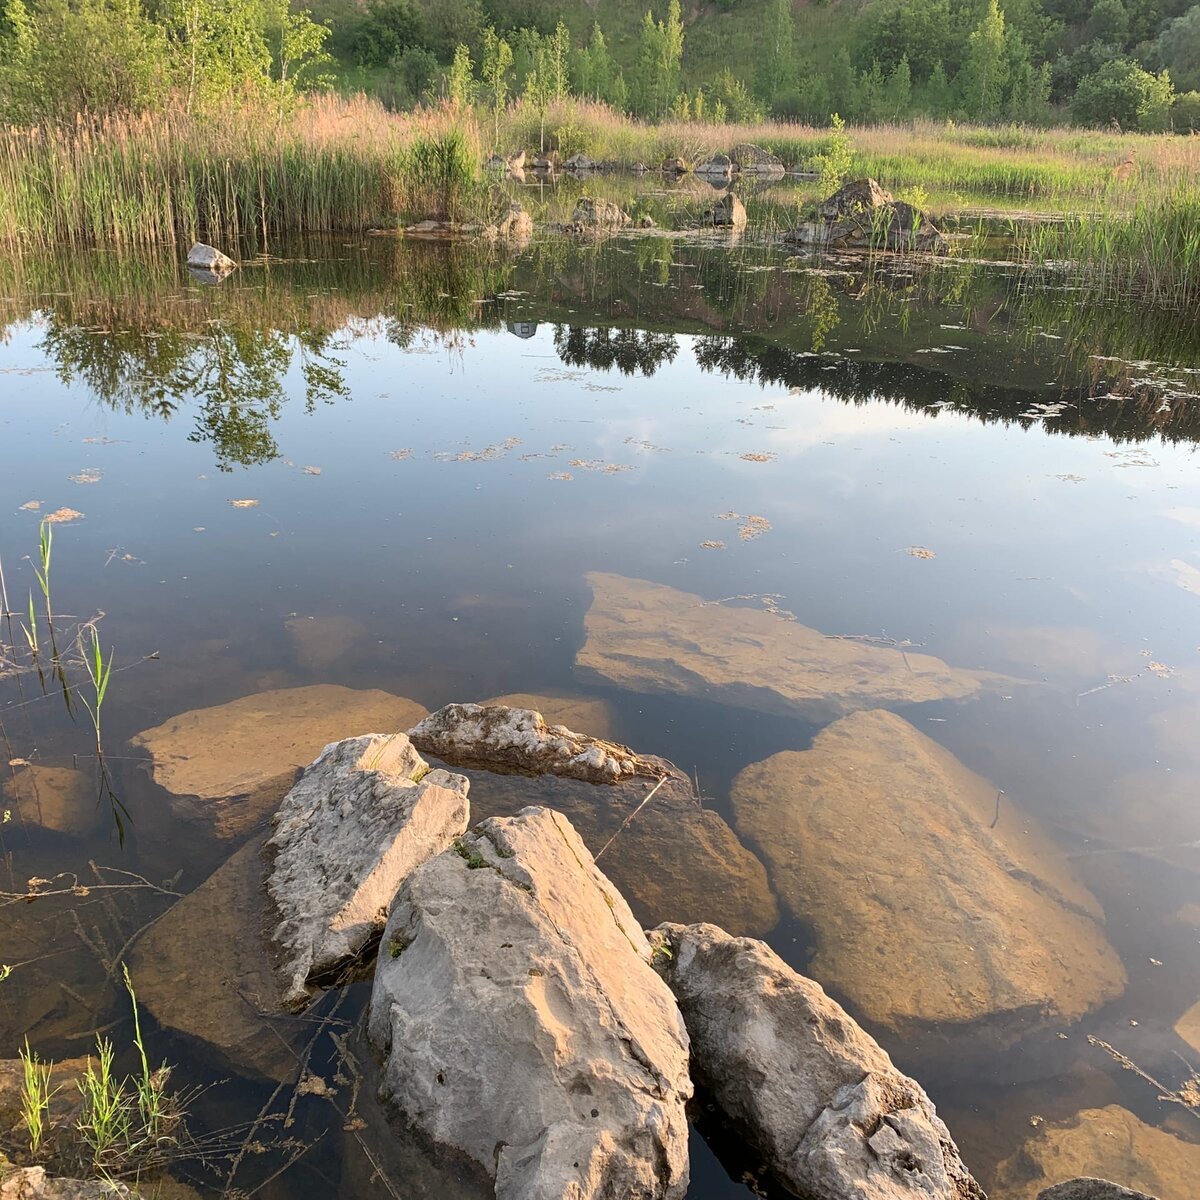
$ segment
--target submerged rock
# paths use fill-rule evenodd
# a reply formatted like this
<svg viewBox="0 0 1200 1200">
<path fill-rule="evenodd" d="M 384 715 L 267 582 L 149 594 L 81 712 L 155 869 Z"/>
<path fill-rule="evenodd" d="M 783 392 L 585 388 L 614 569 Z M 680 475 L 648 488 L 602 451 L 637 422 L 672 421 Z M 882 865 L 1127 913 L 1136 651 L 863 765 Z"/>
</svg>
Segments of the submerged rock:
<svg viewBox="0 0 1200 1200">
<path fill-rule="evenodd" d="M 19 1168 L 6 1174 L 0 1169 L 0 1200 L 136 1200 L 136 1196 L 125 1184 L 107 1180 L 84 1180 L 49 1176 L 41 1166 Z"/>
<path fill-rule="evenodd" d="M 463 837 L 458 847 L 419 866 L 402 888 L 385 930 L 369 1009 L 368 1036 L 386 1058 L 381 1094 L 435 1143 L 461 1152 L 486 1170 L 502 1200 L 680 1198 L 687 1188 L 688 1039 L 672 996 L 650 966 L 650 947 L 624 900 L 600 871 L 566 818 L 545 809 L 528 809 L 515 818 L 486 820 Z"/>
<path fill-rule="evenodd" d="M 1015 1155 L 1001 1163 L 997 1170 L 995 1194 L 1011 1200 L 1041 1200 L 1046 1187 L 1096 1177 L 1102 1188 L 1109 1180 L 1136 1193 L 1145 1193 L 1157 1200 L 1196 1200 L 1196 1182 L 1200 1177 L 1200 1145 L 1187 1143 L 1142 1121 L 1121 1106 L 1111 1105 L 1103 1108 L 1083 1110 L 1068 1121 L 1042 1126 Z M 1122 1195 L 1102 1192 L 1095 1193 L 1096 1200 L 1115 1200 Z M 1093 1192 L 1080 1191 L 1080 1199 L 1093 1200 Z M 1051 1192 L 1052 1200 L 1064 1200 L 1064 1196 Z"/>
<path fill-rule="evenodd" d="M 45 1158 L 78 1147 L 79 1135 L 74 1125 L 82 1110 L 82 1097 L 78 1085 L 88 1065 L 87 1056 L 46 1063 L 50 1068 L 48 1108 L 43 1113 Z M 24 1093 L 24 1063 L 20 1058 L 0 1059 L 0 1175 L 3 1174 L 3 1145 L 12 1138 L 24 1143 L 26 1133 L 22 1112 Z"/>
<path fill-rule="evenodd" d="M 485 705 L 501 705 L 513 708 L 533 709 L 542 714 L 547 723 L 554 725 L 564 725 L 603 740 L 612 740 L 615 734 L 617 718 L 613 705 L 607 700 L 564 693 L 510 693 L 481 701 Z"/>
<path fill-rule="evenodd" d="M 808 751 L 780 753 L 742 770 L 733 783 L 732 800 L 737 830 L 760 847 L 780 902 L 795 917 L 812 925 L 817 943 L 811 973 L 844 996 L 870 1021 L 892 1030 L 991 1021 L 997 1036 L 1076 1019 L 1122 993 L 1127 977 L 1106 937 L 1100 906 L 1031 818 L 945 750 L 894 713 L 878 710 L 846 716 L 819 733 Z"/>
<path fill-rule="evenodd" d="M 664 760 L 657 760 L 666 780 L 646 803 L 656 781 L 638 777 L 606 786 L 553 776 L 527 777 L 469 770 L 473 818 L 512 815 L 533 804 L 564 813 L 594 856 L 604 852 L 598 863 L 621 892 L 643 926 L 665 921 L 713 921 L 740 934 L 764 934 L 776 925 L 779 915 L 763 864 L 741 841 L 717 812 L 702 807 L 689 779 Z"/>
<path fill-rule="evenodd" d="M 69 768 L 32 764 L 16 770 L 3 784 L 4 807 L 11 806 L 20 822 L 64 834 L 82 836 L 94 832 L 108 817 L 108 806 L 99 804 L 100 793 L 95 781 L 83 772 Z"/>
<path fill-rule="evenodd" d="M 149 753 L 149 770 L 154 782 L 170 793 L 172 810 L 179 819 L 201 822 L 219 838 L 230 839 L 247 834 L 272 811 L 293 784 L 300 769 L 314 760 L 326 744 L 373 729 L 387 732 L 406 729 L 424 716 L 427 710 L 415 702 L 377 690 L 358 690 L 332 685 L 315 685 L 253 694 L 222 705 L 186 712 L 135 736 L 130 744 Z"/>
<path fill-rule="evenodd" d="M 1145 858 L 1165 862 L 1175 867 L 1200 873 L 1200 806 L 1196 803 L 1200 789 L 1200 773 L 1186 765 L 1176 771 L 1154 768 L 1132 772 L 1113 780 L 1109 795 L 1071 815 L 1072 832 L 1085 835 L 1092 846 L 1105 845 Z"/>
<path fill-rule="evenodd" d="M 654 779 L 662 777 L 661 760 L 646 758 L 624 746 L 575 732 L 561 725 L 548 725 L 536 710 L 469 704 L 448 704 L 419 723 L 408 732 L 414 746 L 452 765 L 476 766 L 491 770 L 513 770 L 533 774 L 551 774 L 598 783 L 612 783 L 637 776 Z"/>
<path fill-rule="evenodd" d="M 302 1008 L 318 988 L 374 947 L 401 882 L 422 862 L 446 849 L 466 829 L 468 817 L 467 779 L 444 771 L 431 771 L 404 734 L 385 736 L 374 734 L 349 739 L 328 746 L 288 793 L 273 819 L 274 831 L 266 846 L 273 857 L 266 886 L 281 918 L 271 938 L 278 954 L 284 1005 Z"/>
<path fill-rule="evenodd" d="M 188 250 L 187 261 L 188 267 L 203 272 L 208 272 L 217 277 L 222 277 L 236 269 L 238 264 L 219 250 L 209 245 L 197 242 Z"/>
<path fill-rule="evenodd" d="M 748 221 L 744 205 L 737 195 L 729 191 L 702 215 L 701 225 L 738 230 L 743 229 Z"/>
<path fill-rule="evenodd" d="M 251 1074 L 282 1081 L 296 1077 L 300 1039 L 312 1033 L 308 1026 L 278 1016 L 284 1010 L 282 994 L 268 954 L 269 907 L 263 885 L 264 870 L 260 855 L 266 835 L 251 839 L 196 889 L 181 899 L 151 926 L 134 947 L 129 961 L 139 1000 L 160 1025 L 203 1043 L 222 1068 L 240 1075 Z"/>
<path fill-rule="evenodd" d="M 677 998 L 691 1041 L 692 1078 L 742 1138 L 752 1157 L 790 1194 L 827 1200 L 984 1200 L 984 1194 L 961 1161 L 953 1139 L 921 1087 L 895 1068 L 887 1054 L 815 983 L 795 973 L 763 941 L 733 937 L 713 925 L 663 925 L 650 933 L 656 967 Z"/>
<path fill-rule="evenodd" d="M 983 675 L 953 668 L 933 656 L 825 636 L 816 630 L 762 611 L 727 607 L 664 585 L 607 573 L 591 573 L 586 577 L 594 596 L 584 622 L 585 642 L 576 655 L 577 673 L 635 692 L 691 696 L 762 712 L 824 722 L 862 708 L 969 697 L 980 691 Z"/>
<path fill-rule="evenodd" d="M 1175 1031 L 1192 1049 L 1196 1054 L 1200 1055 L 1200 1000 L 1179 1019 L 1175 1026 Z"/>
</svg>

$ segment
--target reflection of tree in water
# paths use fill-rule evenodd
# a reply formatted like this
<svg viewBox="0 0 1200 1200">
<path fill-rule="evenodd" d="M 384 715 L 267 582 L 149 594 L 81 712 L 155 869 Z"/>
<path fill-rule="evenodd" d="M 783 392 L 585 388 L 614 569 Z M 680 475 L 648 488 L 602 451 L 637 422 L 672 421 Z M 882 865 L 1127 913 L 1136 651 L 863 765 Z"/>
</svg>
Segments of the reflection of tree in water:
<svg viewBox="0 0 1200 1200">
<path fill-rule="evenodd" d="M 83 381 L 102 402 L 120 410 L 170 417 L 184 404 L 196 404 L 196 425 L 188 440 L 212 443 L 220 470 L 268 462 L 280 454 L 270 425 L 279 418 L 288 395 L 285 377 L 296 364 L 305 388 L 306 412 L 346 394 L 341 361 L 331 355 L 331 335 L 310 330 L 295 337 L 277 331 L 212 323 L 202 332 L 158 331 L 92 331 L 51 320 L 41 348 L 58 363 L 58 375 L 64 382 Z"/>
<path fill-rule="evenodd" d="M 592 328 L 556 325 L 554 335 L 554 344 L 561 360 L 569 366 L 587 366 L 602 369 L 618 368 L 623 374 L 652 376 L 663 363 L 673 362 L 679 350 L 678 342 L 673 334 L 622 328 Z"/>
<path fill-rule="evenodd" d="M 1088 436 L 1100 434 L 1118 441 L 1143 441 L 1158 437 L 1168 442 L 1200 439 L 1200 408 L 1193 406 L 1164 407 L 1161 394 L 1097 394 L 1087 379 L 1050 396 L 1043 390 L 964 381 L 930 367 L 896 360 L 879 361 L 828 354 L 815 355 L 774 345 L 754 337 L 711 336 L 696 339 L 695 358 L 702 370 L 720 373 L 742 380 L 825 394 L 858 406 L 881 401 L 933 415 L 944 410 L 965 413 L 985 423 L 1000 422 L 1028 427 L 1040 426 L 1051 432 Z"/>
</svg>

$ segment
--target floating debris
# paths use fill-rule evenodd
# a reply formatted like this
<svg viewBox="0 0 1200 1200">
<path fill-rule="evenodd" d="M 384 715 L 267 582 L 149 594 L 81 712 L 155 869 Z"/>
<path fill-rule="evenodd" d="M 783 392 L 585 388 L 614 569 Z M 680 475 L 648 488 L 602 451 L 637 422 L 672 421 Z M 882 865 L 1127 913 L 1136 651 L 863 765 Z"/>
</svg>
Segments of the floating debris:
<svg viewBox="0 0 1200 1200">
<path fill-rule="evenodd" d="M 233 507 L 239 509 L 245 509 L 257 507 L 260 504 L 258 499 L 231 499 L 227 502 Z"/>
<path fill-rule="evenodd" d="M 739 456 L 742 460 L 757 463 L 765 463 L 775 461 L 779 456 L 774 453 L 748 452 L 750 453 L 744 453 Z"/>
<path fill-rule="evenodd" d="M 709 549 L 718 549 L 722 550 L 726 548 L 726 544 L 723 540 L 709 539 L 700 543 L 700 548 Z"/>
<path fill-rule="evenodd" d="M 504 457 L 514 448 L 521 443 L 521 439 L 516 437 L 510 437 L 499 443 L 487 446 L 480 451 L 464 450 L 456 453 L 440 452 L 435 456 L 439 461 L 452 461 L 456 462 L 475 461 L 491 461 Z"/>
<path fill-rule="evenodd" d="M 399 461 L 403 461 L 411 459 L 413 455 L 413 448 L 403 448 L 390 452 L 390 457 L 394 460 Z"/>
<path fill-rule="evenodd" d="M 66 523 L 76 521 L 84 518 L 84 513 L 69 507 L 63 507 L 49 514 L 44 518 L 47 523 Z"/>
<path fill-rule="evenodd" d="M 561 472 L 554 472 L 549 475 L 548 479 L 555 481 L 573 481 L 573 474 L 563 471 Z"/>
<path fill-rule="evenodd" d="M 305 475 L 316 476 L 320 476 L 322 473 L 322 468 L 317 466 L 303 466 L 302 471 Z"/>
<path fill-rule="evenodd" d="M 908 554 L 913 557 L 924 560 L 930 560 L 936 558 L 936 553 L 928 548 L 920 546 L 910 546 L 907 550 Z"/>
<path fill-rule="evenodd" d="M 770 531 L 772 527 L 769 520 L 759 515 L 749 515 L 739 527 L 739 539 L 743 541 L 755 540 L 766 532 Z"/>
<path fill-rule="evenodd" d="M 588 460 L 576 458 L 569 460 L 569 465 L 576 468 L 608 474 L 613 474 L 637 469 L 631 465 L 607 463 L 603 460 Z"/>
<path fill-rule="evenodd" d="M 94 484 L 99 482 L 102 477 L 102 472 L 97 468 L 89 468 L 82 469 L 79 473 L 69 476 L 70 481 L 79 484 Z"/>
<path fill-rule="evenodd" d="M 42 501 L 36 500 L 30 500 L 19 506 L 20 510 L 25 511 L 40 511 Z"/>
</svg>

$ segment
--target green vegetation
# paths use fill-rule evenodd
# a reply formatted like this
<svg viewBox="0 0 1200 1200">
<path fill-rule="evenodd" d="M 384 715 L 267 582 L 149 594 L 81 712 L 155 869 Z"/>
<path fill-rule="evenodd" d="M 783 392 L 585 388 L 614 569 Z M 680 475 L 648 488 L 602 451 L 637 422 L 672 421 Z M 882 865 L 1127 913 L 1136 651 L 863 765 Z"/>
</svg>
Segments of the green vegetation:
<svg viewBox="0 0 1200 1200">
<path fill-rule="evenodd" d="M 36 1052 L 31 1051 L 26 1037 L 23 1048 L 18 1049 L 22 1067 L 21 1120 L 27 1133 L 30 1155 L 37 1156 L 45 1139 L 49 1118 L 49 1104 L 57 1088 L 51 1088 L 52 1063 L 43 1063 Z"/>
</svg>

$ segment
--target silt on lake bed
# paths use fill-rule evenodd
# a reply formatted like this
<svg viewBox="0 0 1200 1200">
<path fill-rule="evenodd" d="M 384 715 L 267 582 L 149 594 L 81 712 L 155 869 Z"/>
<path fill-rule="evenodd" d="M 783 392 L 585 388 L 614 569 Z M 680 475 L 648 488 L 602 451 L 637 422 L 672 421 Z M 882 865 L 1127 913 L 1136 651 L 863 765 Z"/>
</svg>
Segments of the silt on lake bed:
<svg viewBox="0 0 1200 1200">
<path fill-rule="evenodd" d="M 881 1188 L 907 1153 L 954 1195 L 1024 1200 L 1072 1176 L 1096 1175 L 1164 1200 L 1190 1200 L 1199 1155 L 1200 641 L 1199 333 L 1186 319 L 993 264 L 790 258 L 768 244 L 635 232 L 593 242 L 541 236 L 524 249 L 362 237 L 278 245 L 209 287 L 169 254 L 16 255 L 0 266 L 0 471 L 2 844 L 0 1058 L 63 1064 L 42 1157 L 56 1173 L 90 1171 L 98 1155 L 73 1136 L 76 1061 L 110 1038 L 126 1109 L 168 1093 L 187 1109 L 143 1152 L 103 1159 L 145 1195 L 550 1195 L 563 1170 L 608 1174 L 610 1193 L 720 1198 L 840 1187 L 827 1147 L 867 1154 Z M 852 1048 L 836 1070 L 790 1048 L 777 1059 L 836 1090 L 772 1109 L 729 1082 L 763 1067 L 753 1044 L 699 1034 L 713 997 L 733 995 L 786 1042 L 801 1010 Z M 29 1125 L 0 1074 L 0 1152 L 31 1162 Z"/>
</svg>

